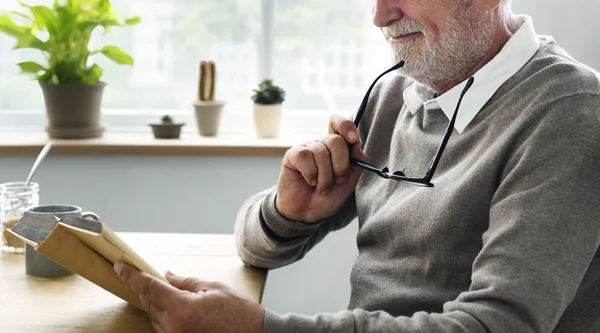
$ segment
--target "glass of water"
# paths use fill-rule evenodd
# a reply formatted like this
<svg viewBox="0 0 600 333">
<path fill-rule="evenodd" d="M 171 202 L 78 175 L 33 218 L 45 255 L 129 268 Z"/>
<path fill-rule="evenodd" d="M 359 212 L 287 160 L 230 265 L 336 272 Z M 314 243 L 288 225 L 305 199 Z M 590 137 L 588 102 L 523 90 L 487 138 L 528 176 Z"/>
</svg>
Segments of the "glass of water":
<svg viewBox="0 0 600 333">
<path fill-rule="evenodd" d="M 26 211 L 34 207 L 39 205 L 39 185 L 31 181 L 26 187 L 24 182 L 9 182 L 0 184 L 0 221 L 2 233 L 2 251 L 10 253 L 24 253 L 25 249 L 25 243 L 7 230 L 17 224 Z"/>
</svg>

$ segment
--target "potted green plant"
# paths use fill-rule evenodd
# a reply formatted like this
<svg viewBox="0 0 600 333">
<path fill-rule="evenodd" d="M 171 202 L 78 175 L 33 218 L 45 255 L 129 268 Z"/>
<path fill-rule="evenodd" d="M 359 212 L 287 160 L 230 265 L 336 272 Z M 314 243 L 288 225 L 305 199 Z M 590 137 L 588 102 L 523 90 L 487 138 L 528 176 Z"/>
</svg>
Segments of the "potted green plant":
<svg viewBox="0 0 600 333">
<path fill-rule="evenodd" d="M 281 125 L 283 109 L 283 103 L 285 100 L 285 92 L 281 87 L 274 85 L 272 79 L 264 79 L 259 84 L 258 89 L 253 89 L 254 93 L 251 97 L 254 103 L 253 114 L 253 118 L 257 135 L 263 138 L 273 138 L 279 136 Z"/>
<path fill-rule="evenodd" d="M 158 139 L 178 139 L 180 136 L 182 127 L 186 123 L 176 123 L 170 115 L 165 115 L 161 117 L 161 121 L 157 123 L 150 123 L 153 133 L 154 137 Z"/>
<path fill-rule="evenodd" d="M 101 54 L 118 64 L 133 65 L 134 61 L 131 56 L 116 46 L 110 45 L 94 50 L 88 48 L 92 32 L 101 26 L 106 34 L 111 28 L 130 26 L 141 22 L 140 17 L 123 18 L 116 14 L 109 0 L 55 0 L 51 6 L 21 4 L 24 9 L 22 12 L 9 12 L 0 17 L 0 32 L 17 40 L 14 49 L 38 49 L 43 55 L 44 63 L 26 61 L 18 64 L 23 74 L 31 75 L 40 85 L 44 96 L 48 125 L 46 129 L 51 138 L 82 138 L 99 137 L 104 133 L 104 127 L 101 123 L 100 110 L 105 83 L 100 80 L 103 74 L 103 68 L 90 62 L 90 55 Z M 18 25 L 14 19 L 22 21 Z"/>
<path fill-rule="evenodd" d="M 195 111 L 195 115 L 199 132 L 203 136 L 216 136 L 218 133 L 222 111 L 225 105 L 224 101 L 215 100 L 216 70 L 216 65 L 214 61 L 204 61 L 200 61 L 197 91 L 197 99 L 193 104 Z"/>
</svg>

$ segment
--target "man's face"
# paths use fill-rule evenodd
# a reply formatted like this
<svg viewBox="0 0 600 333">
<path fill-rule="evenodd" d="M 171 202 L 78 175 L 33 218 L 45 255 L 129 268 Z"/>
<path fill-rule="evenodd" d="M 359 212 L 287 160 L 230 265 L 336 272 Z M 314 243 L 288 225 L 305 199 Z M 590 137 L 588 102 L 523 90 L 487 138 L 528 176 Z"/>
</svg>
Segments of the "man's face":
<svg viewBox="0 0 600 333">
<path fill-rule="evenodd" d="M 401 74 L 431 86 L 463 75 L 475 66 L 491 48 L 493 41 L 494 29 L 490 23 L 490 18 L 476 9 L 471 0 L 374 0 L 373 7 L 373 21 L 375 25 L 381 28 L 391 48 L 395 61 L 405 60 L 405 66 L 400 70 Z"/>
</svg>

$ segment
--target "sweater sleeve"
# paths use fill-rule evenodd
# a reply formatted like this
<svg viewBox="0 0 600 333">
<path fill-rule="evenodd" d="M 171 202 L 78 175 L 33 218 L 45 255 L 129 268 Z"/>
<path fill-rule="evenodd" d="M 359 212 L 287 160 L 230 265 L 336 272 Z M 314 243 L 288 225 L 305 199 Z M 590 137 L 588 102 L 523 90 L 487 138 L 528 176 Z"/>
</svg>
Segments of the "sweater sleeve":
<svg viewBox="0 0 600 333">
<path fill-rule="evenodd" d="M 583 282 L 592 285 L 598 277 L 587 276 L 590 264 L 597 253 L 600 242 L 600 97 L 592 95 L 581 95 L 561 100 L 544 110 L 544 115 L 532 122 L 512 148 L 499 179 L 499 184 L 489 212 L 489 227 L 483 235 L 483 246 L 472 266 L 471 285 L 455 299 L 444 304 L 442 313 L 417 312 L 411 316 L 394 317 L 384 312 L 369 312 L 359 309 L 309 316 L 293 314 L 281 315 L 267 309 L 265 320 L 266 332 L 348 332 L 509 333 L 551 333 Z"/>
<path fill-rule="evenodd" d="M 288 220 L 277 211 L 275 203 L 277 193 L 276 186 L 250 197 L 242 206 L 237 215 L 234 232 L 238 254 L 244 263 L 250 266 L 271 269 L 287 265 L 301 259 L 330 232 L 341 229 L 350 223 L 356 216 L 356 209 L 354 195 L 349 198 L 338 213 L 317 223 L 311 224 Z"/>
</svg>

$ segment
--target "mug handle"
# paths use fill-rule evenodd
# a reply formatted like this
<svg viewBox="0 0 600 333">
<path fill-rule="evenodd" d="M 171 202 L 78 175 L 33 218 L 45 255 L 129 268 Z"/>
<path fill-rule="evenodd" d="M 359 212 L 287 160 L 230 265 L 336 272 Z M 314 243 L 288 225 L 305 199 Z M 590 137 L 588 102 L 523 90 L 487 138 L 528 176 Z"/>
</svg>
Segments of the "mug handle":
<svg viewBox="0 0 600 333">
<path fill-rule="evenodd" d="M 88 219 L 86 218 L 91 218 L 97 221 L 100 221 L 100 219 L 98 215 L 92 212 L 82 212 L 82 217 Z"/>
</svg>

